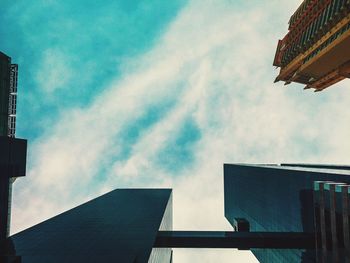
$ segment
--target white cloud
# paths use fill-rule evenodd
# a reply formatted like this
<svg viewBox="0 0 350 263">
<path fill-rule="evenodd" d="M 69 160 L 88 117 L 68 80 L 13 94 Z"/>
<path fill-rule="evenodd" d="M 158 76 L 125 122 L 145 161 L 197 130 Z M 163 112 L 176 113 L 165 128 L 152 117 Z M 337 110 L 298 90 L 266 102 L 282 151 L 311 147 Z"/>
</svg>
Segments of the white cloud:
<svg viewBox="0 0 350 263">
<path fill-rule="evenodd" d="M 350 93 L 344 88 L 348 81 L 317 95 L 303 91 L 301 86 L 291 85 L 287 88 L 272 83 L 276 74 L 271 65 L 277 40 L 287 29 L 286 20 L 300 1 L 269 1 L 261 5 L 256 0 L 257 8 L 252 4 L 250 10 L 236 9 L 235 4 L 223 1 L 192 1 L 178 16 L 159 43 L 148 53 L 125 65 L 123 78 L 110 85 L 92 104 L 83 109 L 63 111 L 55 126 L 31 146 L 30 170 L 26 179 L 17 180 L 14 190 L 13 232 L 17 231 L 115 187 L 140 186 L 171 186 L 174 190 L 174 221 L 176 229 L 231 229 L 223 214 L 223 184 L 222 163 L 227 162 L 346 162 L 350 151 L 347 135 L 350 125 L 350 114 L 347 109 Z M 170 176 L 173 172 L 162 167 L 157 158 L 163 147 L 176 136 L 176 130 L 190 116 L 200 129 L 201 139 L 193 145 L 194 162 L 184 167 L 176 177 Z M 129 156 L 122 158 L 123 141 L 119 137 L 129 124 L 135 123 L 147 109 L 166 100 L 173 100 L 174 104 L 159 121 L 147 128 L 133 144 Z M 175 256 L 180 262 L 192 262 L 197 252 L 177 250 Z M 59 68 L 48 73 L 53 83 L 48 89 L 54 92 L 63 82 L 55 78 L 64 72 Z M 220 263 L 234 259 L 249 263 L 249 256 L 233 255 L 232 251 L 224 251 Z M 98 179 L 102 166 L 106 166 L 105 178 L 102 182 Z M 218 258 L 212 256 L 213 251 L 207 251 L 207 263 Z"/>
<path fill-rule="evenodd" d="M 42 55 L 42 62 L 37 72 L 36 79 L 40 87 L 47 93 L 51 93 L 59 89 L 65 88 L 73 76 L 72 72 L 72 68 L 70 58 L 65 55 L 64 52 L 57 48 L 52 48 L 44 51 Z"/>
</svg>

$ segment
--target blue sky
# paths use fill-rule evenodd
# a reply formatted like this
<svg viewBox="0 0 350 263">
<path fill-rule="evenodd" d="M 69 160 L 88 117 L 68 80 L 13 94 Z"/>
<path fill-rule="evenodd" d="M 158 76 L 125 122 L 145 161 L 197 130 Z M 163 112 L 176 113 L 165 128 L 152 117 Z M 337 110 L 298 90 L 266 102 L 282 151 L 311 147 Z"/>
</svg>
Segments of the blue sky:
<svg viewBox="0 0 350 263">
<path fill-rule="evenodd" d="M 0 5 L 0 50 L 10 55 L 19 66 L 18 136 L 29 140 L 28 177 L 17 180 L 14 187 L 12 231 L 16 232 L 117 187 L 172 187 L 174 191 L 174 226 L 178 229 L 231 229 L 223 217 L 223 198 L 222 167 L 225 162 L 256 162 L 260 163 L 301 162 L 348 163 L 350 151 L 348 136 L 350 121 L 348 80 L 318 94 L 303 90 L 301 85 L 272 84 L 278 72 L 271 66 L 277 41 L 286 33 L 289 16 L 301 1 L 295 0 L 246 1 L 216 0 L 88 1 L 14 1 L 4 0 Z M 178 250 L 175 254 L 175 262 L 212 262 L 219 259 L 224 262 L 234 259 L 240 262 L 255 262 L 245 252 L 215 251 L 198 252 L 189 250 Z"/>
<path fill-rule="evenodd" d="M 108 82 L 120 76 L 120 68 L 127 59 L 148 51 L 162 34 L 170 22 L 185 3 L 184 0 L 167 2 L 154 0 L 151 5 L 146 1 L 107 1 L 102 5 L 94 1 L 59 1 L 34 1 L 30 4 L 26 1 L 5 1 L 4 8 L 1 17 L 1 23 L 2 49 L 12 55 L 13 59 L 22 66 L 21 82 L 26 84 L 26 92 L 22 97 L 21 107 L 25 109 L 31 107 L 32 111 L 20 111 L 19 120 L 22 124 L 19 128 L 19 135 L 23 131 L 33 139 L 41 135 L 39 130 L 51 124 L 63 108 L 83 107 L 90 103 L 96 95 L 100 93 Z M 37 122 L 26 122 L 34 114 Z"/>
</svg>

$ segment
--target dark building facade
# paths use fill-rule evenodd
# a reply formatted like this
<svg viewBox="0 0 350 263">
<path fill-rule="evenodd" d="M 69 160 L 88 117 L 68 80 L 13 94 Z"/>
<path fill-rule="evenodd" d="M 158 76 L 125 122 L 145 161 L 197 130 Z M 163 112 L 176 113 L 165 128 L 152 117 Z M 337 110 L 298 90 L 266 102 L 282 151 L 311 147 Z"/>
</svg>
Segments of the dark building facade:
<svg viewBox="0 0 350 263">
<path fill-rule="evenodd" d="M 7 136 L 8 132 L 8 113 L 9 101 L 10 81 L 10 76 L 11 58 L 5 55 L 4 53 L 0 52 L 0 135 L 3 136 Z"/>
<path fill-rule="evenodd" d="M 171 248 L 152 248 L 159 230 L 172 230 L 172 189 L 117 189 L 41 223 L 14 235 L 11 239 L 12 253 L 20 256 L 23 263 L 41 263 L 82 262 L 86 263 L 91 262 L 150 263 L 171 262 L 172 252 Z"/>
<path fill-rule="evenodd" d="M 26 140 L 16 139 L 15 136 L 16 124 L 17 90 L 18 66 L 15 64 L 11 64 L 11 58 L 0 51 L 0 255 L 3 253 L 7 236 L 9 235 L 9 231 L 11 214 L 11 192 L 13 183 L 17 177 L 25 175 L 26 157 Z"/>
<path fill-rule="evenodd" d="M 16 110 L 17 106 L 17 93 L 18 71 L 18 64 L 11 64 L 11 58 L 4 54 L 5 53 L 0 52 L 0 136 L 4 136 L 15 137 Z"/>
<path fill-rule="evenodd" d="M 314 183 L 318 181 L 332 181 L 350 184 L 350 171 L 348 167 L 313 165 L 240 165 L 224 164 L 224 171 L 225 216 L 233 226 L 235 217 L 246 218 L 250 225 L 250 231 L 260 232 L 294 232 L 313 233 L 317 232 L 315 226 Z M 300 249 L 252 249 L 253 253 L 260 262 L 277 263 L 286 262 L 316 262 L 317 254 L 315 249 L 304 250 Z M 336 262 L 331 260 L 326 262 Z"/>
</svg>

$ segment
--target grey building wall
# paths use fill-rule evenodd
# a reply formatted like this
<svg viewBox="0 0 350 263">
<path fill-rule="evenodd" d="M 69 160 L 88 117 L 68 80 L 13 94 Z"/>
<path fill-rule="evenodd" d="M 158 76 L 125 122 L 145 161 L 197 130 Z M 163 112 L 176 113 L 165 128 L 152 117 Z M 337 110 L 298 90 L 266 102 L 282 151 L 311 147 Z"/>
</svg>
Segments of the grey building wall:
<svg viewBox="0 0 350 263">
<path fill-rule="evenodd" d="M 171 209 L 171 189 L 117 189 L 46 221 L 21 232 L 11 237 L 16 251 L 16 255 L 21 256 L 23 263 L 89 262 L 147 263 L 150 257 L 153 245 L 158 231 L 161 226 L 164 215 L 169 216 Z M 167 217 L 166 221 L 171 223 L 171 218 Z"/>
<path fill-rule="evenodd" d="M 225 216 L 233 226 L 233 217 L 245 217 L 250 223 L 251 227 L 251 231 L 275 231 L 314 232 L 313 209 L 313 197 L 312 190 L 314 181 L 323 180 L 330 180 L 350 183 L 350 170 L 340 169 L 336 167 L 327 167 L 331 169 L 314 168 L 312 167 L 268 166 L 238 165 L 224 164 L 224 171 Z M 315 250 L 299 250 L 253 249 L 252 252 L 260 262 L 276 263 L 309 262 L 315 262 Z"/>
<path fill-rule="evenodd" d="M 172 254 L 172 249 L 170 248 L 153 248 L 149 259 L 148 263 L 169 263 L 171 262 Z M 172 200 L 172 195 L 171 195 L 168 202 L 159 230 L 164 231 L 168 231 L 173 230 L 173 221 Z"/>
</svg>

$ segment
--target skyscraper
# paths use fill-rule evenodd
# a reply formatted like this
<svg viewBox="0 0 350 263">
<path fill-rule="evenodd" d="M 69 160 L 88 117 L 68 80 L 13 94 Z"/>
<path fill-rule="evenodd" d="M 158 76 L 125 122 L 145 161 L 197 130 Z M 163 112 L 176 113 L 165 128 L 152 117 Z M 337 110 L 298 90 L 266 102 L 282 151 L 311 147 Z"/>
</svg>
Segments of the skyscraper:
<svg viewBox="0 0 350 263">
<path fill-rule="evenodd" d="M 289 31 L 283 39 L 279 40 L 273 65 L 282 68 L 275 81 L 283 81 L 287 84 L 294 82 L 305 84 L 305 89 L 311 88 L 320 91 L 346 78 L 350 78 L 350 0 L 329 0 L 325 1 L 317 0 L 304 0 L 289 20 Z"/>
<path fill-rule="evenodd" d="M 0 52 L 0 136 L 4 136 L 15 137 L 15 129 L 17 101 L 17 92 L 18 70 L 18 64 L 11 64 L 11 58 L 4 54 L 5 53 Z"/>
<path fill-rule="evenodd" d="M 11 64 L 11 58 L 0 52 L 0 256 L 4 251 L 6 240 L 9 234 L 11 205 L 11 194 L 12 184 L 18 176 L 25 176 L 26 156 L 26 140 L 16 139 L 15 136 L 17 88 L 17 80 L 18 66 L 15 64 Z"/>
<path fill-rule="evenodd" d="M 41 263 L 82 262 L 86 263 L 91 262 L 155 263 L 164 262 L 171 263 L 172 253 L 171 248 L 152 248 L 159 230 L 172 230 L 172 189 L 117 189 L 30 228 L 18 233 L 11 237 L 12 246 L 15 253 L 21 257 L 22 262 L 31 263 Z"/>
<path fill-rule="evenodd" d="M 349 235 L 348 221 L 342 220 L 349 217 L 349 210 L 343 212 L 344 208 L 349 209 L 349 195 L 348 191 L 350 180 L 350 167 L 343 166 L 309 165 L 293 165 L 289 164 L 275 165 L 237 165 L 225 164 L 224 169 L 225 216 L 233 226 L 235 218 L 243 218 L 250 224 L 250 231 L 297 233 L 309 233 L 315 235 L 315 249 L 250 249 L 260 262 L 265 263 L 285 263 L 315 262 L 317 258 L 320 262 L 346 262 L 334 260 L 338 257 L 350 259 L 348 255 L 342 254 L 342 248 L 348 244 L 345 237 Z M 323 192 L 323 204 L 319 204 L 318 199 L 319 191 L 318 186 L 320 182 L 329 182 L 324 185 L 342 185 L 338 183 L 346 183 L 346 191 L 343 196 L 339 193 L 333 200 L 330 194 L 332 189 Z M 319 234 L 325 235 L 325 241 L 318 238 Z M 338 245 L 328 245 L 334 241 L 338 241 Z M 320 206 L 323 210 L 323 216 L 319 214 Z M 323 228 L 318 226 L 323 221 Z M 334 221 L 330 220 L 334 214 Z M 315 183 L 318 188 L 314 188 Z M 334 210 L 332 214 L 332 205 Z M 339 248 L 338 252 L 334 251 Z"/>
</svg>

